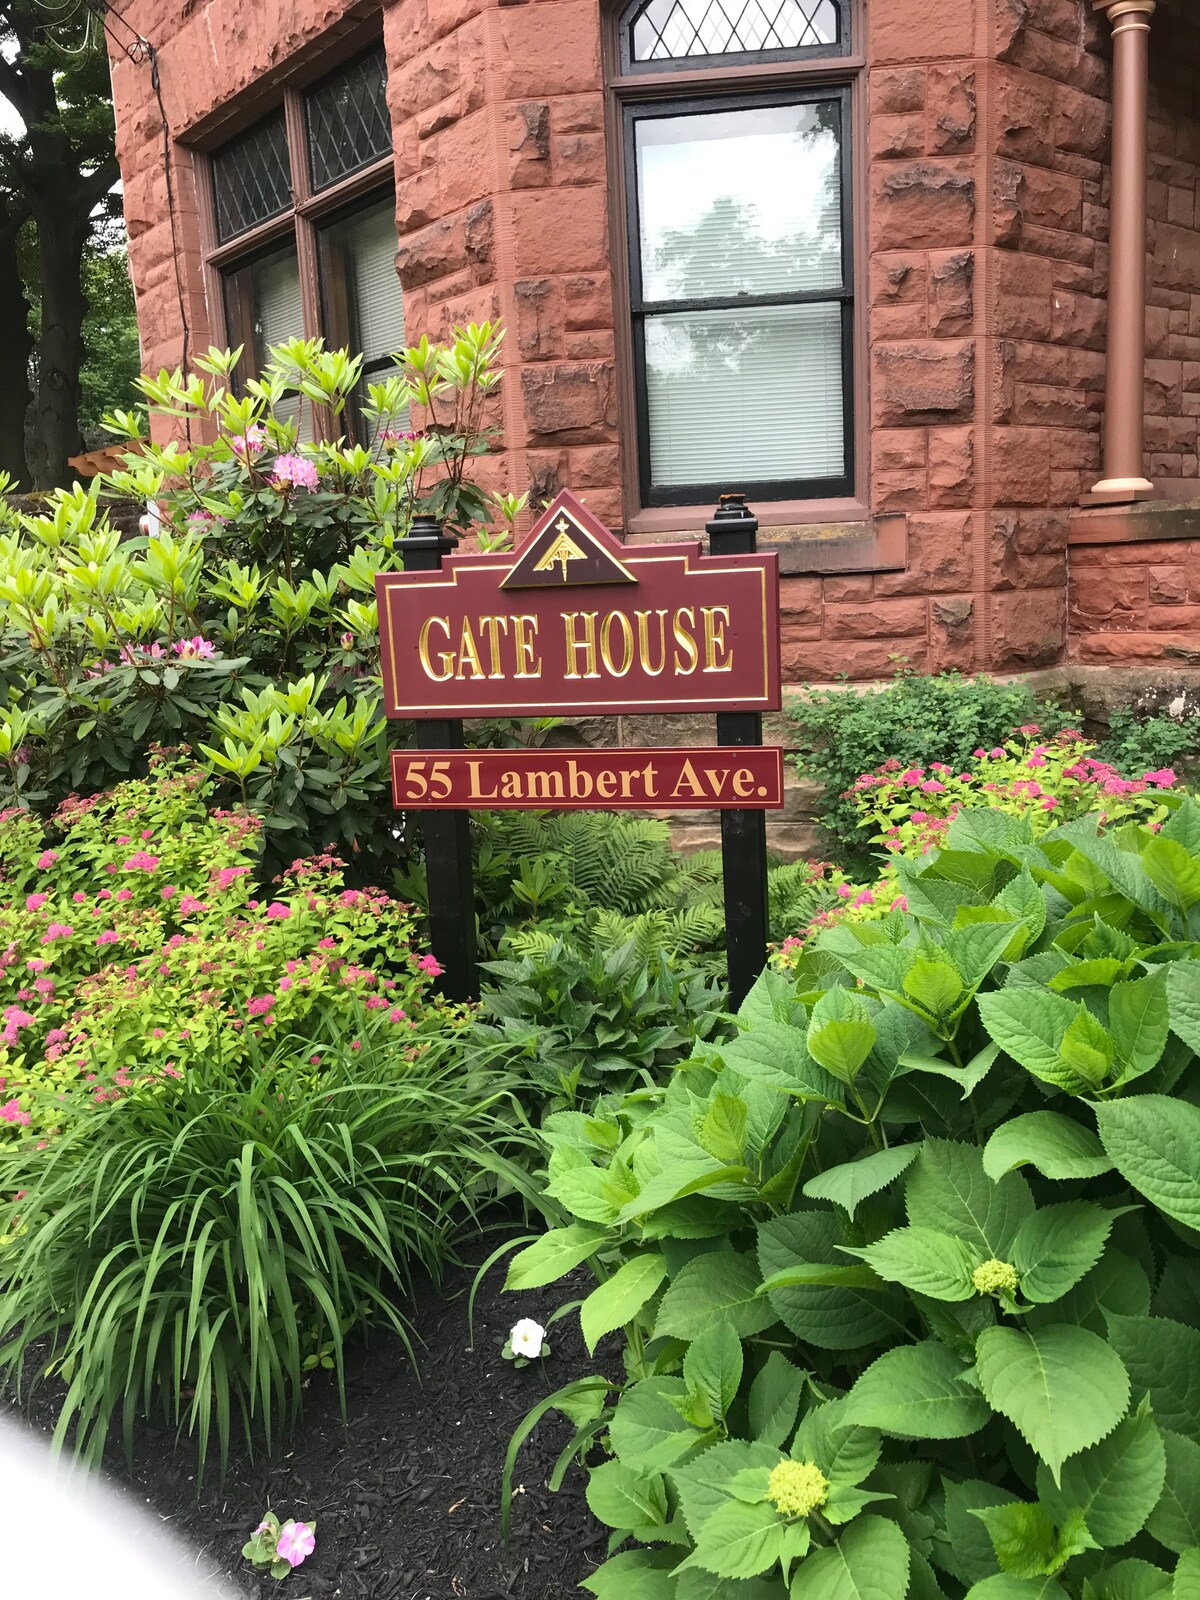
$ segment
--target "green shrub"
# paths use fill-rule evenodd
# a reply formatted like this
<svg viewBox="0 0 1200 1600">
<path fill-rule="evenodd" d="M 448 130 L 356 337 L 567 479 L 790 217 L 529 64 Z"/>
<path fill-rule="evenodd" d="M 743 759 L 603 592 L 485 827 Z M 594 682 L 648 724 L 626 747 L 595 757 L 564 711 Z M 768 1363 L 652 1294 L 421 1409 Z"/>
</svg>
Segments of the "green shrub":
<svg viewBox="0 0 1200 1600">
<path fill-rule="evenodd" d="M 1139 777 L 1148 770 L 1167 768 L 1185 762 L 1191 763 L 1200 751 L 1200 719 L 1194 716 L 1178 719 L 1165 712 L 1144 716 L 1131 709 L 1117 709 L 1110 714 L 1108 736 L 1101 751 L 1125 777 Z"/>
<path fill-rule="evenodd" d="M 803 776 L 819 781 L 824 789 L 822 820 L 833 848 L 840 857 L 864 851 L 867 842 L 849 792 L 860 774 L 871 772 L 890 759 L 904 767 L 925 766 L 938 759 L 961 772 L 976 748 L 999 745 L 1020 725 L 1038 723 L 1048 736 L 1067 724 L 1059 708 L 1037 702 L 1025 684 L 1006 684 L 984 676 L 967 678 L 955 672 L 929 676 L 905 669 L 886 687 L 871 689 L 840 688 L 808 690 L 802 703 L 793 703 L 788 713 L 795 726 L 796 766 Z"/>
<path fill-rule="evenodd" d="M 176 1075 L 217 1047 L 230 1069 L 263 1037 L 310 1026 L 315 1015 L 378 1011 L 401 1036 L 431 1017 L 438 1027 L 454 1025 L 454 1013 L 427 992 L 438 965 L 418 944 L 411 910 L 379 890 L 344 889 L 340 862 L 330 855 L 300 858 L 263 892 L 255 891 L 262 823 L 250 813 L 209 808 L 210 780 L 189 761 L 152 754 L 150 775 L 88 799 L 65 801 L 47 828 L 29 811 L 0 813 L 0 1142 L 43 1136 L 59 1122 L 62 1094 L 84 1091 L 99 1099 L 116 1098 L 138 1079 Z"/>
<path fill-rule="evenodd" d="M 1200 1427 L 1193 1389 L 1200 1348 L 1200 806 L 1171 795 L 1162 826 L 1128 822 L 1103 832 L 1087 817 L 1035 836 L 1028 820 L 993 810 L 960 810 L 939 849 L 896 865 L 908 911 L 825 932 L 791 975 L 765 973 L 741 1010 L 739 1033 L 680 1067 L 664 1090 L 549 1118 L 546 1211 L 555 1227 L 511 1262 L 510 1288 L 543 1286 L 587 1260 L 599 1281 L 578 1312 L 588 1348 L 622 1330 L 627 1380 L 585 1377 L 544 1401 L 572 1418 L 581 1457 L 599 1440 L 607 1458 L 588 1467 L 588 1504 L 613 1531 L 609 1559 L 584 1586 L 602 1600 L 1036 1600 L 1108 1600 L 1189 1594 L 1200 1574 Z"/>
<path fill-rule="evenodd" d="M 43 1152 L 26 1145 L 0 1151 L 0 1271 L 0 1375 L 18 1391 L 45 1371 L 67 1384 L 56 1434 L 95 1461 L 114 1422 L 128 1433 L 137 1414 L 158 1412 L 192 1438 L 202 1466 L 214 1440 L 223 1464 L 235 1433 L 270 1443 L 299 1416 L 306 1372 L 319 1362 L 332 1365 L 342 1388 L 344 1342 L 353 1330 L 377 1322 L 408 1338 L 404 1306 L 395 1302 L 417 1265 L 437 1274 L 456 1225 L 487 1197 L 486 1173 L 500 1165 L 518 1126 L 511 1077 L 499 1069 L 493 1052 L 485 1070 L 465 1056 L 456 1040 L 398 1040 L 376 1013 L 252 1048 L 250 1061 L 227 1062 L 217 1050 L 195 1059 L 180 1081 L 133 1086 L 121 1099 L 96 1106 L 74 1098 L 64 1109 L 62 1134 Z"/>
<path fill-rule="evenodd" d="M 614 945 L 600 937 L 590 949 L 563 938 L 550 938 L 519 958 L 484 963 L 484 970 L 501 982 L 484 988 L 480 1007 L 495 1023 L 477 1025 L 473 1035 L 521 1050 L 529 1059 L 531 1077 L 546 1093 L 573 1101 L 581 1088 L 624 1088 L 638 1075 L 650 1083 L 658 1070 L 677 1061 L 698 1043 L 722 1033 L 726 998 L 721 984 L 690 964 L 671 962 L 649 926 L 641 938 Z"/>
<path fill-rule="evenodd" d="M 498 381 L 499 330 L 488 324 L 455 330 L 448 346 L 421 344 L 398 356 L 399 375 L 369 386 L 371 442 L 298 443 L 297 405 L 321 404 L 344 422 L 362 361 L 302 339 L 283 344 L 240 400 L 230 390 L 237 354 L 210 350 L 187 377 L 178 372 L 139 380 L 151 412 L 170 421 L 171 444 L 141 443 L 99 488 L 58 491 L 44 517 L 3 511 L 0 539 L 0 800 L 53 806 L 73 789 L 90 794 L 143 769 L 150 744 L 187 742 L 203 754 L 228 797 L 251 802 L 267 820 L 269 853 L 277 863 L 330 844 L 395 859 L 393 831 L 379 826 L 379 810 L 390 805 L 389 740 L 380 705 L 375 573 L 399 567 L 398 545 L 415 512 L 430 512 L 457 529 L 499 518 L 509 527 L 522 501 L 483 494 L 468 471 L 491 439 L 481 419 L 486 398 Z M 163 524 L 154 538 L 125 539 L 103 514 L 100 494 L 156 504 Z M 114 427 L 134 438 L 147 430 L 141 413 L 115 418 Z M 428 433 L 403 432 L 413 403 L 431 421 Z"/>
</svg>

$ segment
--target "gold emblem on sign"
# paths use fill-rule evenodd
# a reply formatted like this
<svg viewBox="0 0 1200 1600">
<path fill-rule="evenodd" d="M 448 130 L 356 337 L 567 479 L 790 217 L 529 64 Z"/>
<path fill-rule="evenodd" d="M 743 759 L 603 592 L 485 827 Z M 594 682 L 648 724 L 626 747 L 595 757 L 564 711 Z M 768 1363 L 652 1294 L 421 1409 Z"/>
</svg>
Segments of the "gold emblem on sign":
<svg viewBox="0 0 1200 1600">
<path fill-rule="evenodd" d="M 545 587 L 634 584 L 639 580 L 622 559 L 622 544 L 564 489 L 537 521 L 500 586 L 505 590 Z"/>
<path fill-rule="evenodd" d="M 557 563 L 561 569 L 561 579 L 564 583 L 568 581 L 568 566 L 571 561 L 587 560 L 586 554 L 570 536 L 570 526 L 564 516 L 554 526 L 557 537 L 533 564 L 533 572 L 547 572 Z"/>
</svg>

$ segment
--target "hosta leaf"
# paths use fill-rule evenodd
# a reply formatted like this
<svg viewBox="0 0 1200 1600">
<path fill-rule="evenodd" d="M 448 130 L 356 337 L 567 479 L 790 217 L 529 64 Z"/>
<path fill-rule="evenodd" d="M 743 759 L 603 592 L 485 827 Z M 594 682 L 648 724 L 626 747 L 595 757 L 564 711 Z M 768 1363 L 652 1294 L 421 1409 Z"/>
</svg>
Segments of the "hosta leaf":
<svg viewBox="0 0 1200 1600">
<path fill-rule="evenodd" d="M 1147 976 L 1115 985 L 1108 995 L 1108 1023 L 1118 1057 L 1127 1066 L 1126 1077 L 1135 1077 L 1150 1071 L 1157 1063 L 1165 1047 L 1169 1031 L 1167 984 L 1168 968 L 1161 968 Z"/>
<path fill-rule="evenodd" d="M 739 1337 L 745 1338 L 762 1331 L 776 1320 L 777 1314 L 769 1300 L 756 1295 L 761 1278 L 751 1256 L 722 1251 L 700 1255 L 687 1262 L 667 1288 L 660 1304 L 653 1337 L 672 1336 L 686 1340 L 695 1339 L 715 1318 L 728 1317 Z"/>
<path fill-rule="evenodd" d="M 969 1299 L 976 1293 L 971 1276 L 979 1258 L 959 1239 L 931 1228 L 908 1227 L 894 1230 L 870 1246 L 847 1251 L 863 1259 L 881 1279 L 902 1284 L 910 1290 L 940 1300 L 954 1302 Z"/>
<path fill-rule="evenodd" d="M 895 1146 L 858 1160 L 830 1168 L 811 1179 L 804 1185 L 803 1192 L 807 1197 L 831 1201 L 840 1206 L 852 1217 L 861 1201 L 886 1187 L 910 1166 L 920 1152 L 920 1143 Z"/>
<path fill-rule="evenodd" d="M 892 1311 L 886 1296 L 874 1291 L 845 1287 L 801 1286 L 770 1290 L 770 1304 L 788 1329 L 801 1341 L 823 1349 L 850 1350 L 891 1338 L 907 1338 L 904 1314 Z M 841 1236 L 835 1213 L 813 1208 L 761 1224 L 758 1236 L 758 1257 L 764 1277 L 769 1277 L 799 1263 L 845 1265 L 848 1259 L 839 1251 Z"/>
<path fill-rule="evenodd" d="M 704 1398 L 715 1421 L 723 1419 L 737 1394 L 743 1372 L 743 1355 L 741 1342 L 731 1323 L 722 1317 L 699 1334 L 689 1347 L 683 1362 L 683 1375 L 689 1391 L 699 1392 Z"/>
<path fill-rule="evenodd" d="M 992 1412 L 979 1392 L 963 1379 L 969 1367 L 938 1340 L 929 1340 L 887 1351 L 862 1373 L 843 1403 L 845 1419 L 894 1436 L 910 1438 L 961 1438 L 979 1431 L 989 1420 Z"/>
<path fill-rule="evenodd" d="M 1185 1434 L 1200 1443 L 1200 1330 L 1163 1317 L 1112 1315 L 1108 1319 L 1109 1339 L 1128 1370 L 1135 1394 L 1148 1394 L 1155 1418 L 1161 1427 Z"/>
<path fill-rule="evenodd" d="M 1091 1178 L 1112 1170 L 1112 1164 L 1093 1131 L 1060 1112 L 1036 1111 L 1017 1116 L 996 1129 L 984 1147 L 983 1164 L 988 1176 L 997 1181 L 1006 1173 L 1024 1165 L 1032 1166 L 1045 1177 L 1053 1179 Z"/>
<path fill-rule="evenodd" d="M 590 1470 L 586 1490 L 587 1502 L 596 1518 L 610 1528 L 626 1530 L 664 1524 L 667 1519 L 667 1503 L 665 1487 L 661 1475 L 636 1472 L 615 1459 Z"/>
<path fill-rule="evenodd" d="M 1030 1333 L 1006 1326 L 984 1330 L 976 1344 L 976 1368 L 982 1390 L 992 1407 L 1010 1419 L 1058 1482 L 1063 1461 L 1105 1437 L 1125 1413 L 1129 1402 L 1129 1377 L 1118 1355 L 1098 1336 L 1074 1325 L 1054 1324 Z"/>
<path fill-rule="evenodd" d="M 667 1273 L 667 1263 L 661 1254 L 653 1253 L 633 1257 L 587 1296 L 580 1307 L 580 1325 L 588 1351 L 592 1355 L 600 1338 L 630 1322 L 659 1288 Z"/>
<path fill-rule="evenodd" d="M 1094 1107 L 1103 1146 L 1124 1178 L 1162 1211 L 1193 1228 L 1200 1227 L 1200 1109 L 1181 1100 L 1163 1095 L 1146 1095 L 1099 1103 Z"/>
<path fill-rule="evenodd" d="M 1004 1259 L 1019 1226 L 1035 1209 L 1027 1182 L 1018 1174 L 1010 1173 L 995 1183 L 984 1170 L 981 1152 L 976 1146 L 940 1139 L 928 1139 L 908 1175 L 905 1193 L 908 1220 L 913 1225 L 952 1234 L 979 1251 L 980 1257 Z"/>
<path fill-rule="evenodd" d="M 1043 1464 L 1038 1466 L 1037 1495 L 1056 1520 L 1062 1521 L 1075 1509 L 1082 1511 L 1089 1532 L 1100 1547 L 1115 1547 L 1129 1542 L 1140 1532 L 1162 1493 L 1166 1460 L 1162 1437 L 1149 1407 L 1144 1404 L 1137 1412 L 1123 1420 L 1105 1440 L 1064 1463 L 1059 1487 Z"/>
<path fill-rule="evenodd" d="M 768 1445 L 782 1448 L 794 1428 L 808 1374 L 796 1368 L 780 1351 L 771 1351 L 763 1367 L 753 1380 L 749 1396 L 749 1423 L 752 1436 Z"/>
<path fill-rule="evenodd" d="M 1164 1429 L 1162 1436 L 1166 1458 L 1165 1480 L 1161 1497 L 1147 1522 L 1147 1531 L 1169 1550 L 1179 1553 L 1200 1544 L 1200 1446 L 1191 1439 Z"/>
<path fill-rule="evenodd" d="M 898 1525 L 877 1516 L 866 1515 L 859 1517 L 843 1530 L 837 1543 L 812 1553 L 796 1568 L 791 1585 L 792 1600 L 904 1600 L 909 1586 L 909 1545 Z"/>
<path fill-rule="evenodd" d="M 1013 1242 L 1011 1258 L 1019 1274 L 1021 1295 L 1035 1304 L 1058 1300 L 1097 1264 L 1114 1220 L 1112 1213 L 1085 1201 L 1073 1201 L 1043 1208 L 1021 1226 Z"/>
</svg>

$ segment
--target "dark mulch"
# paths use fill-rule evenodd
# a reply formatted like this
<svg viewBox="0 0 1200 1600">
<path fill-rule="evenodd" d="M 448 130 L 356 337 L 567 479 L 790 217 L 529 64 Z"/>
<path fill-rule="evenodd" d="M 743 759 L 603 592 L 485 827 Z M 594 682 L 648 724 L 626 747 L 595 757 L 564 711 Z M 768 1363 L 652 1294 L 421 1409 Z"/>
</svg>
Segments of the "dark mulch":
<svg viewBox="0 0 1200 1600">
<path fill-rule="evenodd" d="M 545 1418 L 518 1457 L 511 1542 L 501 1544 L 499 1522 L 502 1465 L 511 1435 L 529 1409 L 553 1389 L 598 1368 L 582 1346 L 576 1317 L 570 1314 L 550 1329 L 551 1357 L 517 1371 L 500 1353 L 509 1328 L 522 1315 L 545 1323 L 558 1305 L 587 1291 L 588 1276 L 518 1295 L 502 1293 L 504 1265 L 492 1268 L 475 1300 L 473 1344 L 468 1327 L 467 1295 L 481 1248 L 462 1267 L 448 1270 L 441 1295 L 429 1285 L 417 1297 L 412 1313 L 419 1341 L 419 1378 L 396 1337 L 381 1334 L 347 1352 L 347 1417 L 341 1417 L 333 1374 L 321 1372 L 310 1381 L 300 1428 L 269 1460 L 236 1455 L 222 1484 L 213 1469 L 197 1494 L 194 1459 L 162 1429 L 138 1427 L 132 1476 L 118 1451 L 111 1452 L 110 1475 L 155 1509 L 174 1533 L 198 1548 L 236 1594 L 301 1600 L 563 1600 L 604 1558 L 607 1533 L 591 1516 L 584 1499 L 582 1474 L 572 1466 L 559 1493 L 549 1493 L 547 1479 L 572 1429 L 557 1412 Z M 271 1577 L 258 1578 L 240 1556 L 241 1547 L 268 1505 L 280 1515 L 317 1520 L 317 1551 L 290 1576 L 283 1592 Z M 33 1420 L 43 1426 L 52 1421 L 53 1403 L 43 1390 Z"/>
</svg>

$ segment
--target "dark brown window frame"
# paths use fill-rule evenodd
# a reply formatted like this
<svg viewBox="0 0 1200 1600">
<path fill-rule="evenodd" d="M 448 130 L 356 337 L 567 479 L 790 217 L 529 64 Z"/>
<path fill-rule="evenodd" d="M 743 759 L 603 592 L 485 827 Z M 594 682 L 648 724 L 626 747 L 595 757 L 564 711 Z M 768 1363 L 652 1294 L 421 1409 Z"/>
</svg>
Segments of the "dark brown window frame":
<svg viewBox="0 0 1200 1600">
<path fill-rule="evenodd" d="M 826 53 L 770 61 L 725 59 L 730 64 L 693 69 L 678 62 L 659 70 L 622 71 L 621 4 L 606 7 L 603 21 L 610 227 L 624 522 L 629 533 L 655 535 L 696 528 L 696 504 L 649 505 L 642 496 L 642 416 L 638 402 L 630 256 L 630 194 L 625 132 L 627 106 L 643 103 L 685 102 L 794 89 L 806 91 L 828 88 L 844 91 L 848 105 L 845 182 L 849 185 L 849 217 L 853 242 L 866 241 L 866 60 L 859 47 L 864 25 L 862 0 L 850 0 L 847 52 L 833 57 Z M 862 521 L 868 516 L 869 438 L 867 307 L 867 249 L 853 248 L 850 282 L 855 310 L 847 375 L 852 393 L 853 436 L 850 493 L 827 498 L 756 499 L 754 509 L 764 527 Z"/>
<path fill-rule="evenodd" d="M 282 244 L 294 242 L 299 273 L 304 338 L 324 337 L 331 347 L 349 343 L 350 336 L 344 285 L 330 285 L 322 276 L 322 230 L 352 213 L 395 194 L 394 150 L 316 192 L 311 185 L 306 97 L 313 86 L 379 41 L 360 42 L 350 56 L 290 79 L 276 93 L 254 100 L 251 116 L 219 143 L 193 151 L 201 242 L 202 269 L 211 330 L 218 345 L 245 345 L 240 371 L 243 376 L 258 377 L 247 277 L 238 285 L 234 269 L 247 268 Z M 213 153 L 223 143 L 283 106 L 292 184 L 292 203 L 287 209 L 223 242 L 219 240 L 213 179 Z M 337 433 L 330 413 L 314 405 L 314 431 L 319 438 Z M 229 317 L 225 292 L 228 284 L 239 306 L 235 319 Z"/>
</svg>

